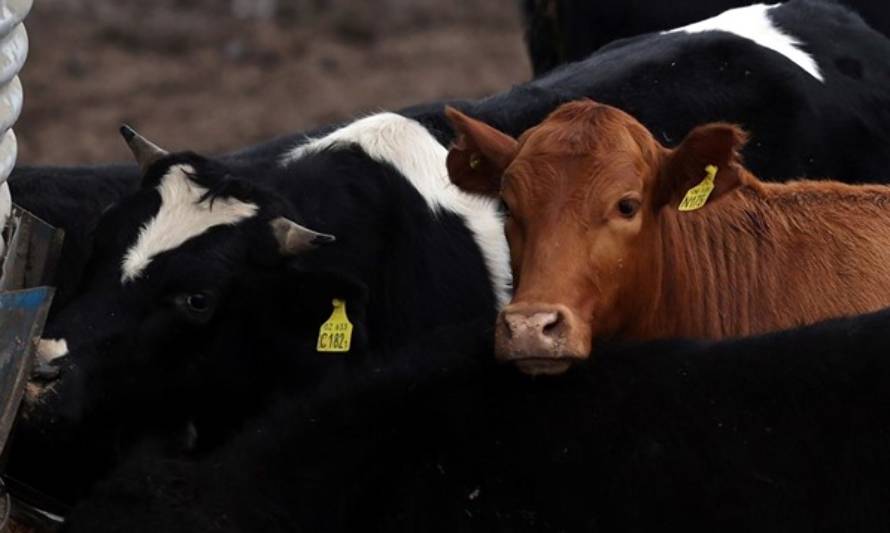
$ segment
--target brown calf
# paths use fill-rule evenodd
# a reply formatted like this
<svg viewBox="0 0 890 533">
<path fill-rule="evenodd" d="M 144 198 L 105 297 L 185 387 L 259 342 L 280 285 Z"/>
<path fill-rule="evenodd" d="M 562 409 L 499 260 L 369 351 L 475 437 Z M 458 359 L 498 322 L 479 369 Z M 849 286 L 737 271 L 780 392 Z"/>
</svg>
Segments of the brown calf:
<svg viewBox="0 0 890 533">
<path fill-rule="evenodd" d="M 759 333 L 890 306 L 890 187 L 849 185 L 824 181 L 800 181 L 783 184 L 763 183 L 742 166 L 738 153 L 747 137 L 737 126 L 717 123 L 698 127 L 675 149 L 664 148 L 635 118 L 613 107 L 585 101 L 566 104 L 516 140 L 449 107 L 447 114 L 458 136 L 447 158 L 451 180 L 464 191 L 501 197 L 509 212 L 505 228 L 510 247 L 516 289 L 513 300 L 499 315 L 496 330 L 497 358 L 515 362 L 525 373 L 559 373 L 588 356 L 594 337 L 637 339 L 678 336 L 718 338 Z M 680 211 L 679 206 L 691 188 L 705 181 L 708 166 L 717 167 L 713 190 L 700 210 Z"/>
</svg>

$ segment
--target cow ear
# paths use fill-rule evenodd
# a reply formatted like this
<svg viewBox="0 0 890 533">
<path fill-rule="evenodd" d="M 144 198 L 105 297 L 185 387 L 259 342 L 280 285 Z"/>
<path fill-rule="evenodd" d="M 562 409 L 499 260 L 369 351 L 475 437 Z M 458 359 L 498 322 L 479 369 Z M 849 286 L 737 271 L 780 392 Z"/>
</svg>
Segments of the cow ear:
<svg viewBox="0 0 890 533">
<path fill-rule="evenodd" d="M 278 243 L 279 252 L 283 256 L 293 256 L 317 247 L 323 245 L 331 243 L 336 240 L 335 236 L 328 234 L 320 233 L 305 227 L 284 217 L 277 217 L 269 222 L 273 235 Z"/>
<path fill-rule="evenodd" d="M 499 196 L 502 174 L 515 157 L 519 145 L 515 139 L 484 123 L 469 117 L 449 106 L 445 110 L 446 116 L 455 132 L 456 137 L 449 151 L 447 159 L 447 167 L 450 179 L 459 188 L 465 192 L 495 197 Z"/>
<path fill-rule="evenodd" d="M 747 141 L 748 135 L 738 126 L 724 123 L 713 123 L 697 127 L 691 131 L 677 148 L 669 152 L 659 180 L 659 190 L 656 201 L 657 207 L 666 204 L 679 206 L 690 191 L 712 175 L 711 167 L 715 167 L 717 172 L 713 176 L 713 189 L 707 198 L 707 202 L 711 202 L 740 186 L 745 178 L 741 160 L 740 151 Z"/>
</svg>

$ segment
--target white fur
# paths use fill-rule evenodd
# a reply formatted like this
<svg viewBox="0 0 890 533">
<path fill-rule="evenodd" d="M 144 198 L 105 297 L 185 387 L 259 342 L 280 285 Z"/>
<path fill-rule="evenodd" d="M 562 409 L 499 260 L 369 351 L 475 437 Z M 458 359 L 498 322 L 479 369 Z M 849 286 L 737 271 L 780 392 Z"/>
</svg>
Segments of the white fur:
<svg viewBox="0 0 890 533">
<path fill-rule="evenodd" d="M 213 201 L 198 201 L 208 191 L 189 179 L 188 175 L 195 171 L 190 165 L 173 165 L 161 180 L 157 189 L 161 197 L 161 205 L 157 214 L 143 226 L 136 242 L 125 254 L 122 265 L 122 283 L 138 278 L 157 254 L 176 248 L 188 240 L 202 234 L 215 226 L 235 224 L 245 219 L 255 216 L 258 210 L 255 204 L 247 203 L 231 198 L 219 198 Z"/>
<path fill-rule="evenodd" d="M 66 339 L 52 339 L 42 338 L 38 341 L 36 353 L 38 360 L 44 363 L 50 363 L 54 360 L 68 355 L 69 351 Z"/>
<path fill-rule="evenodd" d="M 731 33 L 754 42 L 761 46 L 771 49 L 781 54 L 824 84 L 824 79 L 817 63 L 811 56 L 798 47 L 802 43 L 794 37 L 784 32 L 773 23 L 768 14 L 773 9 L 779 5 L 754 4 L 752 5 L 728 10 L 715 17 L 665 32 L 664 33 L 680 32 L 693 33 L 709 31 L 722 31 Z"/>
<path fill-rule="evenodd" d="M 6 244 L 2 236 L 2 233 L 8 223 L 12 208 L 12 202 L 8 184 L 5 182 L 0 183 L 0 265 L 5 254 Z"/>
<path fill-rule="evenodd" d="M 512 282 L 509 260 L 509 251 L 504 234 L 502 218 L 498 212 L 496 200 L 464 193 L 452 185 L 448 177 L 446 165 L 447 150 L 417 121 L 392 113 L 381 113 L 360 119 L 321 138 L 311 139 L 287 153 L 283 160 L 285 164 L 312 153 L 327 149 L 357 145 L 374 160 L 389 164 L 399 171 L 420 194 L 434 213 L 441 210 L 451 211 L 461 216 L 471 231 L 484 257 L 499 308 L 508 303 Z"/>
</svg>

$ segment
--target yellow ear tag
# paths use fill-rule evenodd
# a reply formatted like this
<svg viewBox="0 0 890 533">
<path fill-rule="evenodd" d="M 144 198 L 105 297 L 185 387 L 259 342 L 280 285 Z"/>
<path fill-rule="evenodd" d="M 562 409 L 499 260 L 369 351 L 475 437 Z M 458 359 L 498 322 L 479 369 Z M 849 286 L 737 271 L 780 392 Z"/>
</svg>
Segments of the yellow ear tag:
<svg viewBox="0 0 890 533">
<path fill-rule="evenodd" d="M 332 300 L 333 311 L 329 319 L 321 326 L 317 343 L 317 351 L 325 353 L 341 353 L 350 351 L 351 340 L 353 329 L 353 325 L 349 320 L 346 313 L 346 302 L 339 299 Z"/>
<path fill-rule="evenodd" d="M 699 209 L 705 205 L 715 186 L 714 181 L 719 168 L 713 165 L 706 166 L 706 176 L 699 184 L 694 187 L 689 189 L 678 207 L 679 211 L 691 211 Z"/>
</svg>

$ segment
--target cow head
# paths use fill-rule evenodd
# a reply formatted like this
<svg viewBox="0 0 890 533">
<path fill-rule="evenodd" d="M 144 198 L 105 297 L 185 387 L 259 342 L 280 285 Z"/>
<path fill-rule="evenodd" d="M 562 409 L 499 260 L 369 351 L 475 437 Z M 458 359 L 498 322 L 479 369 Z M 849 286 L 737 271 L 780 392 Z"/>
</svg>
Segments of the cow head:
<svg viewBox="0 0 890 533">
<path fill-rule="evenodd" d="M 167 153 L 126 127 L 123 133 L 145 175 L 141 189 L 107 209 L 95 229 L 93 253 L 79 295 L 48 327 L 47 336 L 63 338 L 68 342 L 42 343 L 42 348 L 70 349 L 52 362 L 61 370 L 51 384 L 34 384 L 18 430 L 10 467 L 22 477 L 61 495 L 65 483 L 80 484 L 110 459 L 122 432 L 184 427 L 193 422 L 198 428 L 198 441 L 213 441 L 264 404 L 271 395 L 315 381 L 339 357 L 315 352 L 320 326 L 332 315 L 334 298 L 346 301 L 348 315 L 353 324 L 352 353 L 361 351 L 365 345 L 364 320 L 365 286 L 344 274 L 316 270 L 304 264 L 315 248 L 332 244 L 335 237 L 303 227 L 286 198 L 240 177 L 235 166 L 190 153 Z M 85 471 L 59 480 L 60 472 L 71 472 L 82 464 Z"/>
<path fill-rule="evenodd" d="M 286 198 L 240 177 L 237 169 L 225 163 L 189 152 L 169 154 L 127 127 L 121 130 L 144 174 L 141 189 L 108 208 L 101 217 L 93 234 L 94 247 L 78 300 L 49 325 L 49 336 L 65 337 L 71 350 L 123 332 L 133 341 L 143 334 L 152 344 L 163 338 L 182 338 L 186 330 L 196 331 L 214 324 L 218 313 L 229 301 L 232 290 L 269 272 L 280 273 L 293 266 L 300 255 L 335 241 L 334 236 L 313 231 L 295 222 L 296 216 Z"/>
<path fill-rule="evenodd" d="M 643 326 L 658 289 L 658 247 L 662 245 L 658 228 L 664 207 L 676 208 L 688 190 L 703 180 L 708 165 L 719 168 L 709 205 L 739 185 L 744 176 L 736 156 L 746 136 L 734 125 L 714 124 L 696 128 L 674 151 L 661 146 L 644 126 L 618 109 L 588 101 L 566 103 L 517 140 L 452 108 L 446 112 L 458 136 L 448 156 L 448 170 L 453 183 L 467 192 L 500 197 L 508 214 L 505 229 L 510 248 L 515 290 L 512 302 L 500 313 L 496 327 L 496 354 L 501 360 L 514 362 L 529 374 L 559 374 L 574 362 L 588 357 L 594 337 L 630 335 Z"/>
</svg>

